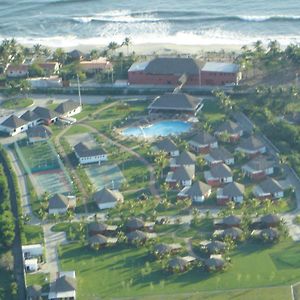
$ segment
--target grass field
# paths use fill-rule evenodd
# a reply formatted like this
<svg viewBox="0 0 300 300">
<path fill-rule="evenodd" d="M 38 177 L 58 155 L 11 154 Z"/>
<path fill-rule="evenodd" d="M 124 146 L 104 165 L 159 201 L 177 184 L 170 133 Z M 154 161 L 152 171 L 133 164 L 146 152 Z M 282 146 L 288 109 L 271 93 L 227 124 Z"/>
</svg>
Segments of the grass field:
<svg viewBox="0 0 300 300">
<path fill-rule="evenodd" d="M 240 246 L 232 254 L 232 265 L 224 272 L 211 274 L 197 268 L 185 273 L 171 275 L 162 270 L 161 265 L 150 257 L 146 248 L 129 248 L 122 246 L 108 249 L 104 249 L 97 253 L 79 244 L 66 245 L 60 249 L 60 261 L 63 270 L 76 270 L 78 283 L 78 299 L 104 299 L 130 297 L 137 299 L 146 295 L 170 295 L 177 293 L 209 292 L 220 290 L 242 289 L 238 293 L 246 293 L 241 297 L 235 299 L 258 299 L 253 297 L 257 291 L 244 291 L 252 288 L 266 287 L 287 286 L 292 283 L 300 280 L 300 268 L 299 245 L 290 241 L 286 241 L 271 247 L 261 244 L 248 242 Z M 278 288 L 278 294 L 272 296 L 267 289 L 261 296 L 265 295 L 269 297 L 264 299 L 289 299 L 288 288 Z M 205 299 L 227 299 L 216 296 L 215 298 L 202 298 Z M 102 278 L 95 282 L 95 278 Z"/>
<path fill-rule="evenodd" d="M 5 109 L 20 109 L 25 108 L 33 104 L 33 100 L 30 98 L 21 98 L 19 99 L 10 99 L 3 102 L 2 101 L 1 107 Z"/>
<path fill-rule="evenodd" d="M 217 101 L 213 100 L 209 99 L 211 100 L 205 100 L 205 102 L 203 107 L 202 112 L 209 122 L 213 122 L 220 121 L 224 119 L 226 115 L 225 114 L 220 108 L 220 106 Z"/>
<path fill-rule="evenodd" d="M 25 225 L 23 226 L 22 239 L 22 245 L 35 244 L 42 244 L 44 243 L 43 230 L 41 226 L 29 225 Z"/>
</svg>

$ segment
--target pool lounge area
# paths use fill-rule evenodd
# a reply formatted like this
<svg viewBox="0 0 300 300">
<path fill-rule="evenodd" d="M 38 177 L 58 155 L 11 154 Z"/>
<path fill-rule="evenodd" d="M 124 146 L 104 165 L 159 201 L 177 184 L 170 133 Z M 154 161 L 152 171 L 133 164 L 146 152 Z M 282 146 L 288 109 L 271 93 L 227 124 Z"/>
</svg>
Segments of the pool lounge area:
<svg viewBox="0 0 300 300">
<path fill-rule="evenodd" d="M 153 138 L 161 136 L 175 135 L 179 135 L 183 133 L 188 132 L 192 127 L 192 123 L 186 121 L 176 120 L 166 120 L 162 121 L 159 121 L 152 124 L 150 124 L 146 126 L 138 126 L 130 127 L 126 128 L 121 131 L 121 134 L 128 137 L 132 137 Z"/>
</svg>

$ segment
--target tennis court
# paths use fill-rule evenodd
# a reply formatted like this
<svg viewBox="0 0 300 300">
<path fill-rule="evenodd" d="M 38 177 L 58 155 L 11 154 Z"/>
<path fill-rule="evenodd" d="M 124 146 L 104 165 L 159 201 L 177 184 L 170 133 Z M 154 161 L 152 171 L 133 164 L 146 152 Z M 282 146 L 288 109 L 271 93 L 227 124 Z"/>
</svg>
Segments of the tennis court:
<svg viewBox="0 0 300 300">
<path fill-rule="evenodd" d="M 100 190 L 105 187 L 113 189 L 119 189 L 122 184 L 125 180 L 125 179 L 121 171 L 117 165 L 111 164 L 105 164 L 99 165 L 97 164 L 93 165 L 86 166 L 84 170 L 90 179 L 96 190 Z"/>
<path fill-rule="evenodd" d="M 18 156 L 25 170 L 29 176 L 36 191 L 40 197 L 45 191 L 51 194 L 56 193 L 72 193 L 73 189 L 71 180 L 53 145 L 49 141 L 45 142 L 39 142 L 32 144 L 28 144 L 26 140 L 22 140 L 15 143 L 15 148 Z"/>
</svg>

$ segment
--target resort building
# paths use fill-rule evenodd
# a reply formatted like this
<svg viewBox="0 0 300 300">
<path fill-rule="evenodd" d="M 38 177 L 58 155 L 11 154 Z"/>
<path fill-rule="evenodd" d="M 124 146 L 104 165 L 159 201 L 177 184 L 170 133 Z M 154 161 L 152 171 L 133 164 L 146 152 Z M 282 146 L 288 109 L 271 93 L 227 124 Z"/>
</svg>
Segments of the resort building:
<svg viewBox="0 0 300 300">
<path fill-rule="evenodd" d="M 260 155 L 251 160 L 247 163 L 242 166 L 242 170 L 244 174 L 254 180 L 259 180 L 266 177 L 267 175 L 271 175 L 274 173 L 274 169 L 276 162 L 272 158 Z"/>
<path fill-rule="evenodd" d="M 201 66 L 200 62 L 192 58 L 168 57 L 158 57 L 160 58 L 155 58 L 149 61 L 135 63 L 129 68 L 128 73 L 128 84 L 151 85 L 167 85 L 176 86 L 180 83 L 184 83 L 187 85 L 201 86 L 201 82 L 200 78 Z"/>
<path fill-rule="evenodd" d="M 90 149 L 87 145 L 81 142 L 74 146 L 74 152 L 79 162 L 79 164 L 86 164 L 97 163 L 99 164 L 104 161 L 107 161 L 108 159 L 107 153 L 101 148 Z"/>
<path fill-rule="evenodd" d="M 22 245 L 22 251 L 23 259 L 25 259 L 38 258 L 43 256 L 43 251 L 44 253 L 43 246 L 40 244 L 32 244 L 30 245 Z"/>
<path fill-rule="evenodd" d="M 230 63 L 212 62 L 207 62 L 201 70 L 201 85 L 204 86 L 215 86 L 234 85 L 238 85 L 238 84 L 242 77 L 237 64 Z"/>
<path fill-rule="evenodd" d="M 193 186 L 187 186 L 182 189 L 178 194 L 177 197 L 183 199 L 187 198 L 191 199 L 194 203 L 201 203 L 205 201 L 211 194 L 212 188 L 211 190 L 211 186 L 203 182 L 199 181 L 195 181 L 192 185 Z"/>
<path fill-rule="evenodd" d="M 45 62 L 41 63 L 38 63 L 38 66 L 44 71 L 44 75 L 48 77 L 58 74 L 60 68 L 60 64 L 57 62 Z"/>
<path fill-rule="evenodd" d="M 196 156 L 190 152 L 188 151 L 184 151 L 178 156 L 170 159 L 170 166 L 173 171 L 177 168 L 181 166 L 187 166 L 185 167 L 195 166 L 196 162 Z"/>
<path fill-rule="evenodd" d="M 31 285 L 26 288 L 26 300 L 38 300 L 42 299 L 42 287 L 38 285 Z"/>
<path fill-rule="evenodd" d="M 182 187 L 191 186 L 193 180 L 195 176 L 195 166 L 193 165 L 191 166 L 180 166 L 174 171 L 172 171 L 168 172 L 166 179 L 166 183 L 168 183 L 169 184 L 171 188 L 175 188 Z"/>
<path fill-rule="evenodd" d="M 25 272 L 36 272 L 39 268 L 38 259 L 36 258 L 30 258 L 32 259 L 28 259 L 24 260 L 24 266 Z"/>
<path fill-rule="evenodd" d="M 226 165 L 222 163 L 223 164 L 219 164 L 212 166 L 210 170 L 204 172 L 204 176 L 207 183 L 212 186 L 218 186 L 222 184 L 229 183 L 233 181 L 233 177 L 231 169 Z"/>
<path fill-rule="evenodd" d="M 55 108 L 55 112 L 56 112 L 63 117 L 70 117 L 74 115 L 79 114 L 82 110 L 82 105 L 74 101 L 70 100 L 69 100 L 60 104 Z"/>
<path fill-rule="evenodd" d="M 279 199 L 284 197 L 284 191 L 282 187 L 278 181 L 273 178 L 269 177 L 267 177 L 267 178 L 255 186 L 254 185 L 253 192 L 254 196 L 260 199 L 267 199 L 265 198 L 274 199 Z"/>
<path fill-rule="evenodd" d="M 43 124 L 43 122 L 40 117 L 40 116 L 35 113 L 34 111 L 28 110 L 26 112 L 21 115 L 21 118 L 26 121 L 28 122 L 28 127 L 33 127 L 38 125 Z"/>
<path fill-rule="evenodd" d="M 100 248 L 104 246 L 116 244 L 118 240 L 117 238 L 109 237 L 107 237 L 101 234 L 96 234 L 94 235 L 89 237 L 88 240 L 88 244 L 89 242 L 90 247 L 94 248 L 98 247 Z"/>
<path fill-rule="evenodd" d="M 168 154 L 169 156 L 174 157 L 178 156 L 179 154 L 179 149 L 178 149 L 176 144 L 169 138 L 165 138 L 155 143 L 153 147 L 152 147 L 154 151 L 162 151 Z"/>
<path fill-rule="evenodd" d="M 48 210 L 49 214 L 65 214 L 68 210 L 69 209 L 75 209 L 76 205 L 76 197 L 74 196 L 66 196 L 62 194 L 54 194 L 53 196 L 49 198 Z"/>
<path fill-rule="evenodd" d="M 168 265 L 168 270 L 174 273 L 179 272 L 184 272 L 188 270 L 192 263 L 196 261 L 196 258 L 191 256 L 186 256 L 184 257 L 175 257 L 169 260 Z"/>
<path fill-rule="evenodd" d="M 72 300 L 76 300 L 76 280 L 75 271 L 71 271 L 67 272 L 59 272 L 58 277 L 54 282 L 50 284 L 50 289 L 48 297 L 49 300 L 63 300 L 67 299 Z"/>
<path fill-rule="evenodd" d="M 227 238 L 229 238 L 235 241 L 238 240 L 240 240 L 243 236 L 243 231 L 239 228 L 235 227 L 231 227 L 223 230 L 215 230 L 213 234 L 214 237 L 219 238 L 222 240 L 224 240 Z"/>
<path fill-rule="evenodd" d="M 194 97 L 187 94 L 181 93 L 167 93 L 154 99 L 154 100 L 148 107 L 149 113 L 152 114 L 157 113 L 161 113 L 173 115 L 178 115 L 182 114 L 195 115 L 202 109 L 203 105 L 203 99 Z"/>
<path fill-rule="evenodd" d="M 156 257 L 161 258 L 167 255 L 178 253 L 180 250 L 181 252 L 182 246 L 179 244 L 169 244 L 161 243 L 156 245 L 155 245 L 153 249 L 153 253 Z"/>
<path fill-rule="evenodd" d="M 197 153 L 208 153 L 210 149 L 213 149 L 218 147 L 218 143 L 215 137 L 204 131 L 199 131 L 198 133 L 191 138 L 188 142 L 189 146 L 191 150 Z"/>
<path fill-rule="evenodd" d="M 215 130 L 214 135 L 226 141 L 230 142 L 234 142 L 238 141 L 243 134 L 243 130 L 240 125 L 230 120 L 224 122 Z"/>
<path fill-rule="evenodd" d="M 26 121 L 21 118 L 19 118 L 15 115 L 12 115 L 10 116 L 0 124 L 0 131 L 5 133 L 11 136 L 13 136 L 26 131 L 28 129 L 28 125 L 27 121 Z"/>
<path fill-rule="evenodd" d="M 229 215 L 231 216 L 224 217 L 223 219 L 218 219 L 214 221 L 214 227 L 220 229 L 220 228 L 223 229 L 234 227 L 240 227 L 241 225 L 241 218 L 237 216 L 233 215 Z"/>
<path fill-rule="evenodd" d="M 263 229 L 257 229 L 252 231 L 251 234 L 252 237 L 258 239 L 265 241 L 267 241 L 271 242 L 275 241 L 279 239 L 280 235 L 279 231 L 275 228 L 267 228 Z"/>
<path fill-rule="evenodd" d="M 211 166 L 222 163 L 224 163 L 227 165 L 233 165 L 234 163 L 234 155 L 229 152 L 228 150 L 223 147 L 218 147 L 220 148 L 214 148 L 210 149 L 209 153 L 204 156 L 205 161 Z"/>
<path fill-rule="evenodd" d="M 103 189 L 94 193 L 93 198 L 97 205 L 100 210 L 105 209 L 107 209 L 115 207 L 118 203 L 122 203 L 124 200 L 124 198 L 122 194 L 118 191 L 114 191 L 107 188 L 103 188 Z"/>
<path fill-rule="evenodd" d="M 222 256 L 223 255 L 218 254 L 217 254 L 210 255 L 210 258 L 204 260 L 204 264 L 205 268 L 209 271 L 215 271 L 222 270 L 225 266 L 225 261 Z"/>
<path fill-rule="evenodd" d="M 139 218 L 133 217 L 128 220 L 127 221 L 125 225 L 126 230 L 130 232 L 130 231 L 141 230 L 149 232 L 153 231 L 155 223 L 153 222 L 146 222 Z"/>
<path fill-rule="evenodd" d="M 217 203 L 220 205 L 224 205 L 229 201 L 233 201 L 236 203 L 242 203 L 244 198 L 245 189 L 245 185 L 236 182 L 232 182 L 227 184 L 223 187 L 222 188 L 218 188 L 217 193 Z"/>
<path fill-rule="evenodd" d="M 226 249 L 226 243 L 220 241 L 214 240 L 216 241 L 202 241 L 200 244 L 201 249 L 210 254 L 217 254 L 224 253 Z"/>
<path fill-rule="evenodd" d="M 93 222 L 89 224 L 88 225 L 88 231 L 89 235 L 93 235 L 97 234 L 108 235 L 115 234 L 117 230 L 118 226 L 114 225 L 108 225 L 104 223 L 97 222 Z"/>
<path fill-rule="evenodd" d="M 145 232 L 138 230 L 134 230 L 136 231 L 132 231 L 126 234 L 126 237 L 129 243 L 134 243 L 132 244 L 138 243 L 142 244 L 146 242 L 146 241 L 150 239 L 154 239 L 158 236 L 154 233 Z"/>
<path fill-rule="evenodd" d="M 269 214 L 260 217 L 254 220 L 253 221 L 251 225 L 252 228 L 261 229 L 273 227 L 276 227 L 280 225 L 281 220 L 279 216 L 274 214 Z"/>
<path fill-rule="evenodd" d="M 236 147 L 236 151 L 239 151 L 251 157 L 255 156 L 259 154 L 263 154 L 267 152 L 266 146 L 260 137 L 252 135 L 249 137 L 241 140 L 237 148 Z"/>
<path fill-rule="evenodd" d="M 46 125 L 49 125 L 54 123 L 58 121 L 59 116 L 60 115 L 53 111 L 50 110 L 50 109 L 43 107 L 39 107 L 38 105 L 33 111 L 37 116 L 39 118 L 37 122 L 40 124 L 40 122 L 42 122 Z"/>
<path fill-rule="evenodd" d="M 43 142 L 48 140 L 51 136 L 52 134 L 50 130 L 46 127 L 42 125 L 40 125 L 33 127 L 29 127 L 26 133 L 29 143 Z"/>
</svg>

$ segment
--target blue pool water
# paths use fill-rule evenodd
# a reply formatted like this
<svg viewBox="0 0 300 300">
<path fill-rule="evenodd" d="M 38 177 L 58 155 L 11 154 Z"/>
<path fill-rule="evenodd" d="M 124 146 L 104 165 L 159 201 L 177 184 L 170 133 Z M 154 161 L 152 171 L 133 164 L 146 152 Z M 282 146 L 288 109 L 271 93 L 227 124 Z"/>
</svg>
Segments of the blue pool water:
<svg viewBox="0 0 300 300">
<path fill-rule="evenodd" d="M 128 136 L 142 137 L 149 138 L 159 136 L 178 135 L 185 132 L 189 131 L 192 125 L 191 123 L 178 120 L 171 120 L 167 121 L 161 121 L 148 126 L 142 127 L 129 127 L 123 130 L 122 133 L 123 135 Z"/>
</svg>

